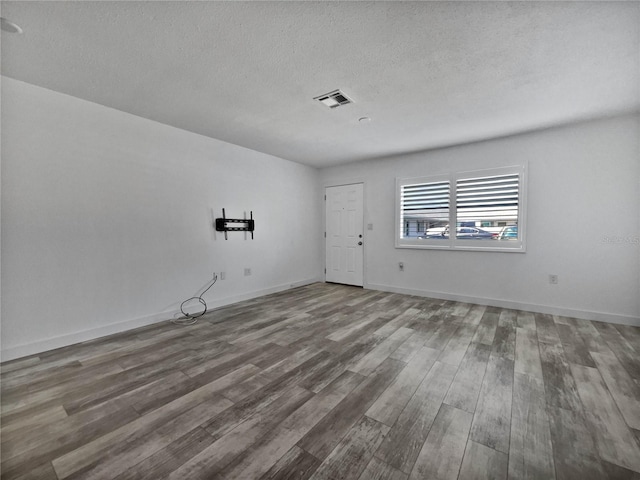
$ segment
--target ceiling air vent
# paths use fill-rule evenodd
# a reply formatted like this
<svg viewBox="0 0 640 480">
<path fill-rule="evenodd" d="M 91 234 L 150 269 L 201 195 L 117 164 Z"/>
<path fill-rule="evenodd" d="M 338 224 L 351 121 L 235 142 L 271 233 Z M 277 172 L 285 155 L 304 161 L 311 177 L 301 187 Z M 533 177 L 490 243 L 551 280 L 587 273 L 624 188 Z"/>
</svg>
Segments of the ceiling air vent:
<svg viewBox="0 0 640 480">
<path fill-rule="evenodd" d="M 343 93 L 339 89 L 331 92 L 314 98 L 314 99 L 331 108 L 335 108 L 344 105 L 349 104 L 354 102 Z"/>
</svg>

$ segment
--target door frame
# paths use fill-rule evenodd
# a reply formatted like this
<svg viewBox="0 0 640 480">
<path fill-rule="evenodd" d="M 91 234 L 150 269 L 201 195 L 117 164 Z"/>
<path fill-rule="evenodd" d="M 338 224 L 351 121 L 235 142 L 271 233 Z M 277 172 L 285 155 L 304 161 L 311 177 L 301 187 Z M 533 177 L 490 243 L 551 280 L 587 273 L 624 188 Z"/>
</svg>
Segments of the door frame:
<svg viewBox="0 0 640 480">
<path fill-rule="evenodd" d="M 323 279 L 326 284 L 326 270 L 327 266 L 326 243 L 327 220 L 326 213 L 326 189 L 332 187 L 338 187 L 356 184 L 362 184 L 363 206 L 363 260 L 362 264 L 363 276 L 363 289 L 367 288 L 367 267 L 366 256 L 368 244 L 367 224 L 368 214 L 367 204 L 366 200 L 367 196 L 367 186 L 364 179 L 356 178 L 343 181 L 325 181 L 322 185 L 322 199 L 323 237 Z"/>
</svg>

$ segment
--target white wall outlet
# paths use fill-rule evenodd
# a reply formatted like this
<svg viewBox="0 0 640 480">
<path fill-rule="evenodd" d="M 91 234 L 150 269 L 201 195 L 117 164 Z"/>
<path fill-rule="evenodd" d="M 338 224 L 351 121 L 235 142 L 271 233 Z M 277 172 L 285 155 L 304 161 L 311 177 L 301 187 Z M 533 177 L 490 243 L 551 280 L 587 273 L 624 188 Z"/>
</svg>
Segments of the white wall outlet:
<svg viewBox="0 0 640 480">
<path fill-rule="evenodd" d="M 549 283 L 552 284 L 558 284 L 558 275 L 552 274 L 550 274 L 549 277 Z"/>
<path fill-rule="evenodd" d="M 251 268 L 245 268 L 244 271 L 244 276 L 250 276 L 251 274 Z"/>
<path fill-rule="evenodd" d="M 368 223 L 367 226 L 367 230 L 373 230 L 373 223 Z"/>
<path fill-rule="evenodd" d="M 399 265 L 399 270 L 402 271 L 404 271 L 404 264 L 403 262 L 399 262 L 398 267 Z"/>
<path fill-rule="evenodd" d="M 225 280 L 226 276 L 226 274 L 223 270 L 221 273 L 220 271 L 220 280 Z"/>
</svg>

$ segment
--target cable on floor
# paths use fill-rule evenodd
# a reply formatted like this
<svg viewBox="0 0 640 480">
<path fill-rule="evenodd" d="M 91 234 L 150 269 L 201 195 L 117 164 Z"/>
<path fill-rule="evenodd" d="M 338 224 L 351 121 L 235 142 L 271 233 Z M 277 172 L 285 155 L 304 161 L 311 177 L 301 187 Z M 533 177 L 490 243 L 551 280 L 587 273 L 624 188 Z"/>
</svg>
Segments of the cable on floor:
<svg viewBox="0 0 640 480">
<path fill-rule="evenodd" d="M 196 323 L 198 318 L 204 315 L 207 311 L 207 305 L 203 297 L 206 292 L 217 282 L 217 276 L 214 272 L 213 280 L 209 286 L 198 296 L 189 298 L 181 303 L 180 310 L 184 316 L 184 318 L 174 319 L 170 320 L 177 325 L 187 326 L 192 325 Z M 196 313 L 189 313 L 185 312 L 184 308 L 185 304 L 193 300 L 197 300 L 204 308 L 202 312 Z"/>
</svg>

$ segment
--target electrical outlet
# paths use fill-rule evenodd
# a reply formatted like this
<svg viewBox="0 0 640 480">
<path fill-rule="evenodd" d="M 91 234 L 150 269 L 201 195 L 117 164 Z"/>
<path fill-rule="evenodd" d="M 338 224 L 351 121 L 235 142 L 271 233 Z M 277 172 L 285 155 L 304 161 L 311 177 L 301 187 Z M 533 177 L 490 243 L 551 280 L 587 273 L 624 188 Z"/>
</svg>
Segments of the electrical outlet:
<svg viewBox="0 0 640 480">
<path fill-rule="evenodd" d="M 225 280 L 226 276 L 226 274 L 223 270 L 221 273 L 220 271 L 220 280 Z"/>
<path fill-rule="evenodd" d="M 549 283 L 552 284 L 558 284 L 558 275 L 552 274 L 550 274 L 549 277 Z"/>
<path fill-rule="evenodd" d="M 399 265 L 399 270 L 402 271 L 404 271 L 404 264 L 403 262 L 399 262 L 398 267 Z"/>
<path fill-rule="evenodd" d="M 251 268 L 245 268 L 244 271 L 244 276 L 250 276 L 251 274 Z"/>
</svg>

